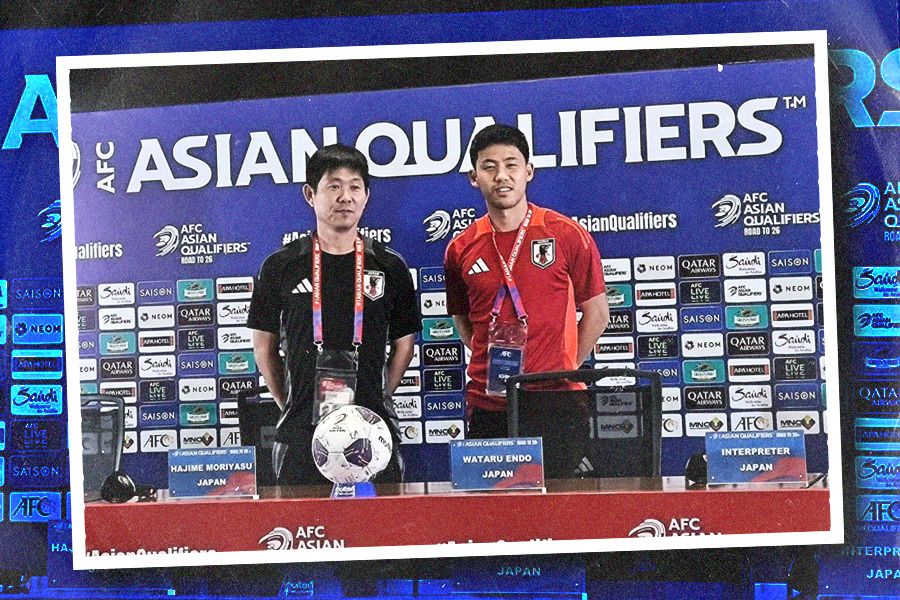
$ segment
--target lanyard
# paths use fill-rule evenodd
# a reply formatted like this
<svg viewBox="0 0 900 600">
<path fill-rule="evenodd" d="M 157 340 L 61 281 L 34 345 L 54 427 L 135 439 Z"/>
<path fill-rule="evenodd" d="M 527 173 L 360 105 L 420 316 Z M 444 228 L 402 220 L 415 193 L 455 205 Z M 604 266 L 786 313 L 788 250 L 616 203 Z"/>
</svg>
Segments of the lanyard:
<svg viewBox="0 0 900 600">
<path fill-rule="evenodd" d="M 522 321 L 527 321 L 527 315 L 518 289 L 513 276 L 512 271 L 524 241 L 533 211 L 530 206 L 520 226 L 508 261 L 503 258 L 496 241 L 496 230 L 492 229 L 492 241 L 503 271 L 504 283 L 496 295 L 491 313 L 494 320 L 500 315 L 500 310 L 508 289 L 518 318 Z"/>
<path fill-rule="evenodd" d="M 322 283 L 321 248 L 317 235 L 313 234 L 312 242 L 313 246 L 312 259 L 312 309 L 314 342 L 320 353 L 324 347 L 322 312 Z M 355 263 L 354 312 L 354 325 L 353 342 L 354 350 L 357 351 L 362 342 L 363 330 L 363 314 L 364 306 L 363 291 L 364 245 L 361 239 L 357 236 L 354 243 Z"/>
</svg>

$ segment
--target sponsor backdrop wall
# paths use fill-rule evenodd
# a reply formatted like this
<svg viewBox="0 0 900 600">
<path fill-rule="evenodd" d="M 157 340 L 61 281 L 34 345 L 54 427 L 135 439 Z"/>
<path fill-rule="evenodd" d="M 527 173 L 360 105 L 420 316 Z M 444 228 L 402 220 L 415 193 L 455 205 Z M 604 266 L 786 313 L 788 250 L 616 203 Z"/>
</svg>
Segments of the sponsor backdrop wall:
<svg viewBox="0 0 900 600">
<path fill-rule="evenodd" d="M 847 543 L 843 546 L 736 549 L 732 560 L 697 551 L 616 553 L 602 556 L 578 555 L 565 565 L 552 557 L 510 558 L 498 569 L 492 560 L 451 561 L 453 574 L 448 577 L 440 560 L 438 580 L 428 567 L 380 571 L 374 563 L 351 564 L 343 574 L 344 595 L 364 589 L 373 577 L 388 579 L 398 596 L 413 590 L 394 586 L 419 576 L 418 594 L 443 595 L 451 584 L 458 591 L 550 590 L 572 592 L 586 579 L 589 595 L 601 597 L 627 589 L 631 594 L 683 596 L 721 589 L 720 581 L 739 576 L 735 589 L 715 594 L 733 596 L 750 589 L 784 595 L 797 586 L 840 597 L 895 596 L 900 550 L 897 539 L 900 479 L 895 448 L 900 408 L 896 373 L 885 373 L 874 379 L 851 374 L 859 350 L 851 342 L 881 342 L 887 359 L 896 347 L 892 337 L 855 339 L 852 312 L 854 267 L 896 270 L 897 154 L 896 116 L 897 4 L 889 1 L 807 2 L 802 4 L 767 1 L 560 10 L 323 19 L 283 19 L 296 14 L 248 14 L 276 20 L 249 22 L 161 23 L 180 12 L 173 3 L 155 24 L 131 25 L 115 11 L 92 11 L 87 21 L 73 2 L 56 12 L 27 6 L 26 18 L 3 23 L 3 85 L 0 89 L 0 181 L 4 190 L 0 248 L 0 321 L 2 400 L 0 411 L 0 566 L 6 571 L 45 576 L 44 587 L 90 589 L 64 592 L 42 588 L 41 576 L 31 581 L 31 597 L 66 593 L 73 597 L 97 597 L 97 588 L 116 588 L 116 592 L 173 589 L 177 594 L 274 595 L 276 591 L 338 596 L 342 590 L 331 566 L 238 567 L 93 573 L 72 573 L 66 484 L 59 481 L 67 467 L 65 399 L 46 394 L 46 411 L 35 417 L 12 413 L 11 386 L 47 381 L 12 377 L 13 354 L 30 346 L 12 341 L 10 326 L 18 313 L 61 314 L 62 308 L 56 133 L 55 56 L 89 54 L 508 39 L 537 39 L 810 29 L 829 29 L 834 194 L 838 211 L 851 207 L 851 219 L 836 232 L 838 298 L 839 338 L 844 386 L 841 399 Z M 676 178 L 658 190 L 641 184 L 630 191 L 636 199 L 651 191 L 673 206 L 680 183 Z M 32 480 L 11 477 L 12 464 L 35 457 L 43 461 Z M 858 419 L 861 437 L 873 418 L 883 420 L 865 443 L 878 449 L 863 450 L 853 442 Z M 859 298 L 856 303 L 891 307 L 896 303 L 889 285 L 883 299 Z M 462 182 L 454 199 L 467 198 L 470 209 L 481 203 Z M 526 564 L 541 577 L 506 577 Z M 703 584 L 684 583 L 686 569 L 702 575 Z M 52 353 L 44 367 L 60 382 Z M 61 352 L 61 342 L 30 347 Z M 603 253 L 615 256 L 605 240 L 601 235 Z M 549 171 L 540 169 L 535 187 Z M 551 205 L 549 191 L 539 199 Z"/>
<path fill-rule="evenodd" d="M 612 320 L 586 367 L 627 366 L 661 372 L 664 383 L 663 474 L 680 475 L 690 454 L 702 450 L 704 432 L 799 428 L 806 433 L 809 471 L 825 471 L 824 390 L 820 361 L 823 345 L 819 202 L 812 58 L 462 86 L 375 91 L 73 114 L 73 134 L 81 159 L 75 191 L 81 389 L 119 394 L 127 401 L 125 468 L 159 485 L 164 481 L 166 449 L 239 445 L 235 395 L 261 383 L 253 358 L 251 333 L 244 325 L 255 275 L 265 256 L 314 226 L 313 214 L 299 196 L 307 157 L 318 145 L 339 141 L 357 146 L 372 163 L 372 195 L 363 221 L 364 233 L 392 246 L 407 258 L 417 285 L 424 326 L 414 361 L 395 396 L 412 480 L 449 479 L 447 441 L 464 437 L 464 352 L 445 310 L 442 261 L 447 242 L 484 211 L 483 199 L 467 182 L 469 140 L 477 130 L 494 121 L 517 124 L 530 138 L 537 170 L 528 198 L 573 218 L 595 237 L 604 260 Z M 598 397 L 599 409 L 621 413 L 591 420 L 594 439 L 637 435 L 637 421 L 625 397 L 610 394 Z M 588 447 L 581 469 L 589 474 L 603 451 Z M 534 247 L 522 259 L 549 260 Z"/>
</svg>

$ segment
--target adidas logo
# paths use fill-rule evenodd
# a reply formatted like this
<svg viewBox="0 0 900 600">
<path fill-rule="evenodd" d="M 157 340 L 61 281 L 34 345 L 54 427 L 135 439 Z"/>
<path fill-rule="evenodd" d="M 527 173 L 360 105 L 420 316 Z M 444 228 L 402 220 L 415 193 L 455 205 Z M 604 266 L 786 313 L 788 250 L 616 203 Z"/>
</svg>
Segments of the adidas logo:
<svg viewBox="0 0 900 600">
<path fill-rule="evenodd" d="M 581 461 L 576 470 L 577 472 L 582 473 L 590 473 L 594 471 L 594 467 L 588 457 L 583 457 Z"/>
<path fill-rule="evenodd" d="M 472 275 L 477 274 L 489 272 L 489 268 L 483 259 L 479 257 L 473 265 L 468 272 L 468 275 Z"/>
<path fill-rule="evenodd" d="M 292 294 L 296 294 L 311 293 L 312 287 L 310 282 L 308 278 L 304 278 L 292 291 Z"/>
</svg>

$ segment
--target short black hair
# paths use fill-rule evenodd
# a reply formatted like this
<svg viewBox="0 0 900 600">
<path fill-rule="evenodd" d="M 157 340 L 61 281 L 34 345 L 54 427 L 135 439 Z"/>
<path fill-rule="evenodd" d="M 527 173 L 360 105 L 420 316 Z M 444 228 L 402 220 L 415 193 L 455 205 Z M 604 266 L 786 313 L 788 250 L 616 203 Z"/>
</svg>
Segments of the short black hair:
<svg viewBox="0 0 900 600">
<path fill-rule="evenodd" d="M 474 169 L 477 158 L 479 152 L 493 145 L 502 145 L 513 146 L 520 150 L 527 163 L 530 156 L 530 152 L 527 140 L 525 136 L 518 128 L 503 124 L 493 124 L 483 129 L 476 134 L 472 142 L 470 149 L 470 158 Z"/>
<path fill-rule="evenodd" d="M 369 166 L 365 157 L 358 149 L 342 144 L 332 144 L 318 149 L 310 158 L 307 164 L 307 184 L 316 191 L 320 181 L 325 174 L 341 168 L 346 168 L 357 173 L 362 177 L 365 189 L 369 189 Z"/>
</svg>

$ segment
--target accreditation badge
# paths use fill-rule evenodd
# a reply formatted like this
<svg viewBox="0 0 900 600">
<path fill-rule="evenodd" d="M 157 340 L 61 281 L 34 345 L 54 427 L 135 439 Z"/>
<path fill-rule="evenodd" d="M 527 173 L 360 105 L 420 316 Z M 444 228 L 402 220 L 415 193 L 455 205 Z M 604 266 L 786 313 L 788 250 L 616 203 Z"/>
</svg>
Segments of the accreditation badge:
<svg viewBox="0 0 900 600">
<path fill-rule="evenodd" d="M 487 355 L 487 380 L 486 391 L 488 395 L 499 396 L 506 396 L 506 383 L 509 378 L 523 373 L 527 340 L 527 321 L 521 319 L 514 321 L 503 321 L 495 320 L 489 325 Z"/>
<path fill-rule="evenodd" d="M 320 419 L 340 406 L 348 405 L 354 403 L 358 364 L 358 354 L 354 351 L 335 351 L 322 349 L 318 354 L 316 363 L 312 425 L 317 424 Z"/>
</svg>

